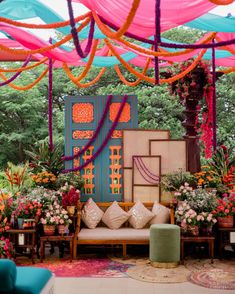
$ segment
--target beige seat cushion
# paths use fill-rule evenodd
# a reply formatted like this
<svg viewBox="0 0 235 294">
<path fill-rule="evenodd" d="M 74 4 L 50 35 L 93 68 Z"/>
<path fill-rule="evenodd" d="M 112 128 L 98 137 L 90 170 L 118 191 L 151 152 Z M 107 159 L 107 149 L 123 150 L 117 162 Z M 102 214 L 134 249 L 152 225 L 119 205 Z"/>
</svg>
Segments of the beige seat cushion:
<svg viewBox="0 0 235 294">
<path fill-rule="evenodd" d="M 154 216 L 154 214 L 149 210 L 145 207 L 141 201 L 137 201 L 133 207 L 128 212 L 130 216 L 129 221 L 130 225 L 135 229 L 142 229 Z"/>
<path fill-rule="evenodd" d="M 81 230 L 78 234 L 78 240 L 130 240 L 149 240 L 150 233 L 150 229 L 143 229 L 137 230 L 132 228 L 124 227 L 117 230 L 113 230 L 106 227 L 95 227 L 97 228 L 90 230 L 92 229 L 82 228 Z"/>
<path fill-rule="evenodd" d="M 104 213 L 90 197 L 84 206 L 81 214 L 81 216 L 82 220 L 89 229 L 94 229 L 101 220 Z"/>
<path fill-rule="evenodd" d="M 118 204 L 117 201 L 114 201 L 110 207 L 106 210 L 102 218 L 103 223 L 107 225 L 110 229 L 119 229 L 124 222 L 126 222 L 129 217 L 129 214 L 122 209 Z"/>
<path fill-rule="evenodd" d="M 170 217 L 170 210 L 166 207 L 165 206 L 158 203 L 159 202 L 154 202 L 153 209 L 152 207 L 152 212 L 155 216 L 153 218 L 150 222 L 150 226 L 152 224 L 160 224 L 169 223 Z"/>
</svg>

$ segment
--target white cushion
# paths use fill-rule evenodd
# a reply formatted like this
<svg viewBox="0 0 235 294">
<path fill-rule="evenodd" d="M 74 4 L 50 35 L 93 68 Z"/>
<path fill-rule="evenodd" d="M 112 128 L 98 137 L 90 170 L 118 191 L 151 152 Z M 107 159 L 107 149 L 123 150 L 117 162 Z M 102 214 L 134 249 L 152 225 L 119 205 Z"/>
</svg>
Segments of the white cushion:
<svg viewBox="0 0 235 294">
<path fill-rule="evenodd" d="M 89 229 L 94 229 L 101 220 L 104 213 L 96 204 L 92 199 L 93 198 L 89 198 L 85 205 L 84 205 L 81 215 L 82 220 Z"/>
<path fill-rule="evenodd" d="M 155 215 L 151 221 L 150 224 L 160 224 L 169 223 L 170 216 L 170 212 L 168 208 L 163 205 L 159 204 L 158 202 L 154 202 L 154 204 L 152 210 L 153 214 Z"/>
<path fill-rule="evenodd" d="M 102 221 L 111 229 L 119 229 L 124 222 L 126 222 L 129 217 L 129 214 L 126 212 L 118 205 L 117 201 L 114 201 L 111 206 L 109 206 L 107 210 L 105 212 L 102 218 Z"/>
<path fill-rule="evenodd" d="M 134 206 L 130 209 L 129 214 L 130 215 L 129 222 L 134 229 L 142 229 L 154 216 L 154 214 L 145 207 L 141 201 L 137 201 Z"/>
<path fill-rule="evenodd" d="M 78 240 L 130 240 L 149 240 L 150 233 L 150 229 L 143 229 L 137 230 L 132 228 L 124 227 L 117 230 L 113 230 L 106 227 L 95 227 L 97 228 L 90 230 L 92 229 L 82 228 L 81 230 L 78 234 Z"/>
</svg>

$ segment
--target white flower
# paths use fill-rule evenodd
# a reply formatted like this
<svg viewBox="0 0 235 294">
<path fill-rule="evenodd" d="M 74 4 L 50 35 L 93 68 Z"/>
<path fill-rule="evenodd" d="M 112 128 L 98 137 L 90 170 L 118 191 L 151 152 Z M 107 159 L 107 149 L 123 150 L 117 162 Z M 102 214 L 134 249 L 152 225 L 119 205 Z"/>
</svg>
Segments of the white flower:
<svg viewBox="0 0 235 294">
<path fill-rule="evenodd" d="M 62 224 L 64 224 L 64 220 L 62 219 L 60 219 L 59 223 Z"/>
<path fill-rule="evenodd" d="M 175 192 L 174 195 L 177 196 L 181 196 L 181 193 L 179 192 Z"/>
<path fill-rule="evenodd" d="M 55 212 L 58 214 L 60 212 L 58 208 Z"/>
<path fill-rule="evenodd" d="M 48 211 L 46 214 L 46 217 L 50 217 L 50 213 Z"/>
<path fill-rule="evenodd" d="M 51 217 L 50 220 L 51 223 L 55 222 L 55 221 L 54 217 Z"/>
<path fill-rule="evenodd" d="M 68 219 L 68 215 L 64 215 L 64 218 L 67 219 Z"/>
<path fill-rule="evenodd" d="M 186 181 L 184 185 L 185 187 L 189 187 L 189 185 Z"/>
</svg>

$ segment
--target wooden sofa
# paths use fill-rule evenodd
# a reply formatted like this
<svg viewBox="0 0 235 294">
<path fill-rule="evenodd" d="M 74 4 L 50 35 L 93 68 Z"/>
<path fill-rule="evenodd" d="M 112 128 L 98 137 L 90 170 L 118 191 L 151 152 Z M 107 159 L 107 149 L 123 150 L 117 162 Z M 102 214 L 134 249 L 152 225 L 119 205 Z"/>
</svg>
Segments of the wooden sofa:
<svg viewBox="0 0 235 294">
<path fill-rule="evenodd" d="M 77 245 L 106 245 L 122 245 L 123 249 L 123 257 L 126 257 L 127 244 L 144 245 L 149 244 L 149 227 L 142 229 L 135 229 L 131 227 L 128 221 L 119 229 L 115 230 L 108 229 L 105 225 L 100 224 L 94 229 L 86 229 L 81 219 L 81 212 L 85 203 L 79 203 L 78 206 L 77 219 L 77 223 L 75 233 L 73 248 L 73 258 L 76 259 L 77 255 Z M 170 203 L 164 202 L 159 202 L 170 209 L 170 223 L 174 225 L 174 205 Z M 129 211 L 131 207 L 136 203 L 133 202 L 118 202 L 119 206 L 125 211 Z M 111 202 L 98 202 L 97 205 L 104 211 L 113 203 Z M 151 210 L 153 206 L 153 202 L 142 203 L 146 206 L 145 207 Z M 120 232 L 124 233 L 124 237 L 118 238 L 117 237 Z M 87 234 L 83 234 L 84 231 Z"/>
</svg>

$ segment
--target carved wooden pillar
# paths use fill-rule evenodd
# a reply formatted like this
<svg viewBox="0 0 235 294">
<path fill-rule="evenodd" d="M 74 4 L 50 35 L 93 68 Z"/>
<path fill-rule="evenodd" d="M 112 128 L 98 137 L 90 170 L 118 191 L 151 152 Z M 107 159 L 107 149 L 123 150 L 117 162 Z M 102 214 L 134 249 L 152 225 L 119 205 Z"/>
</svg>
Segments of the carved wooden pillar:
<svg viewBox="0 0 235 294">
<path fill-rule="evenodd" d="M 200 171 L 201 166 L 200 161 L 200 154 L 199 137 L 196 130 L 195 125 L 197 114 L 197 108 L 199 101 L 199 97 L 197 98 L 193 96 L 195 95 L 191 95 L 186 99 L 185 100 L 185 109 L 183 112 L 185 116 L 185 120 L 181 123 L 184 127 L 186 132 L 185 133 L 184 138 L 187 142 L 187 156 L 188 170 L 192 173 L 194 173 Z"/>
</svg>

